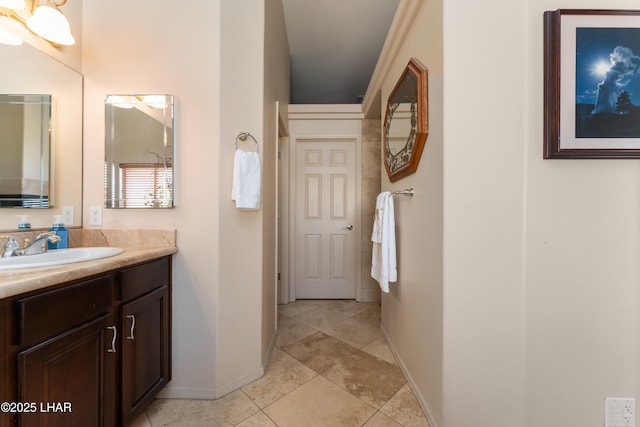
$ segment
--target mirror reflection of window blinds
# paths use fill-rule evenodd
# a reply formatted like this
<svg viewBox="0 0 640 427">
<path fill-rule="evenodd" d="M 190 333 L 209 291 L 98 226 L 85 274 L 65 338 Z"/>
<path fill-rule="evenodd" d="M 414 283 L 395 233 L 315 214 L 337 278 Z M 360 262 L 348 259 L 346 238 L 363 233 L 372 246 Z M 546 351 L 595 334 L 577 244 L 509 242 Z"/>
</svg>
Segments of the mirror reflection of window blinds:
<svg viewBox="0 0 640 427">
<path fill-rule="evenodd" d="M 172 199 L 172 167 L 166 167 L 161 164 L 120 164 L 121 196 L 122 207 L 135 208 L 171 207 Z"/>
</svg>

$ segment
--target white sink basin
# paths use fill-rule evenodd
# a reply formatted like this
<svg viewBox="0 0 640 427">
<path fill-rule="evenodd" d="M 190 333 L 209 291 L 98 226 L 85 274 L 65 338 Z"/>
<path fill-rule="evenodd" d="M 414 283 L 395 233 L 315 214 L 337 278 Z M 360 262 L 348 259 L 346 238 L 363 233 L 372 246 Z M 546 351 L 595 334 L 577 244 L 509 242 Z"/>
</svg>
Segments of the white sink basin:
<svg viewBox="0 0 640 427">
<path fill-rule="evenodd" d="M 122 253 L 124 249 L 112 247 L 82 247 L 76 248 L 52 250 L 41 254 L 32 255 L 16 256 L 4 258 L 0 258 L 0 270 L 37 267 L 50 266 L 80 262 L 92 260 L 114 256 Z"/>
</svg>

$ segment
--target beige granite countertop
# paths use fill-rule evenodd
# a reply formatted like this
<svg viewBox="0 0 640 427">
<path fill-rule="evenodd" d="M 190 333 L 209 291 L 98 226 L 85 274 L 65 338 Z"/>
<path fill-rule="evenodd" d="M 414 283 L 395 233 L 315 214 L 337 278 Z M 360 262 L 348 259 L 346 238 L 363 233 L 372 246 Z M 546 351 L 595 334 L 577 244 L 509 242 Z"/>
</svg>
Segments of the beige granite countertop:
<svg viewBox="0 0 640 427">
<path fill-rule="evenodd" d="M 73 229 L 70 232 L 70 247 L 112 246 L 124 249 L 122 254 L 106 258 L 63 265 L 33 268 L 0 270 L 0 299 L 78 279 L 117 269 L 156 258 L 177 253 L 175 230 L 95 230 Z M 14 232 L 15 237 L 26 237 Z"/>
</svg>

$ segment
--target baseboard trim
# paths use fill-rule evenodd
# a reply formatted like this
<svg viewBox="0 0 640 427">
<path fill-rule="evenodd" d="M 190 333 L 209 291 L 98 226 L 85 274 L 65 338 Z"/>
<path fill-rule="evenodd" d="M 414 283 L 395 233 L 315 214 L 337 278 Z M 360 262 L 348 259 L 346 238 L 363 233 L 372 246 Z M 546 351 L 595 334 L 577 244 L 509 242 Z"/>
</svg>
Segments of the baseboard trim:
<svg viewBox="0 0 640 427">
<path fill-rule="evenodd" d="M 216 398 L 215 389 L 205 389 L 185 387 L 171 387 L 168 385 L 158 393 L 157 398 L 170 399 L 183 399 L 206 400 L 213 400 Z"/>
<path fill-rule="evenodd" d="M 414 380 L 392 342 L 382 325 L 379 326 L 385 339 L 400 368 L 407 379 L 407 381 L 423 411 L 428 422 L 431 427 L 438 427 L 437 423 L 432 415 L 428 405 L 424 397 L 420 392 L 417 387 Z"/>
<path fill-rule="evenodd" d="M 171 387 L 171 382 L 162 390 L 158 393 L 157 398 L 164 398 L 204 400 L 216 400 L 262 377 L 266 371 L 268 365 L 277 339 L 278 331 L 276 330 L 263 356 L 261 367 L 250 374 L 242 377 L 232 382 L 218 387 L 201 389 L 202 388 L 178 387 Z"/>
</svg>

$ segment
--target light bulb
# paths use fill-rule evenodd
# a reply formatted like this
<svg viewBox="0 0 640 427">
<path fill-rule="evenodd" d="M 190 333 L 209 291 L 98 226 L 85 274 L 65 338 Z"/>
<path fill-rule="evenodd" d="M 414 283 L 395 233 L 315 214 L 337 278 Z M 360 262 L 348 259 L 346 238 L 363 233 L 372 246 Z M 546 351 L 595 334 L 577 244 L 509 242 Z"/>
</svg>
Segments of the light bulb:
<svg viewBox="0 0 640 427">
<path fill-rule="evenodd" d="M 0 0 L 0 7 L 8 8 L 10 9 L 17 10 L 21 10 L 25 8 L 26 6 L 24 0 Z"/>
<path fill-rule="evenodd" d="M 166 96 L 164 95 L 145 95 L 142 102 L 150 107 L 155 108 L 165 108 L 166 106 Z"/>
<path fill-rule="evenodd" d="M 32 17 L 27 20 L 27 27 L 36 34 L 54 43 L 62 45 L 71 45 L 75 44 L 75 40 L 71 33 L 69 23 L 62 13 L 57 8 L 49 6 L 39 6 L 35 11 Z"/>
</svg>

